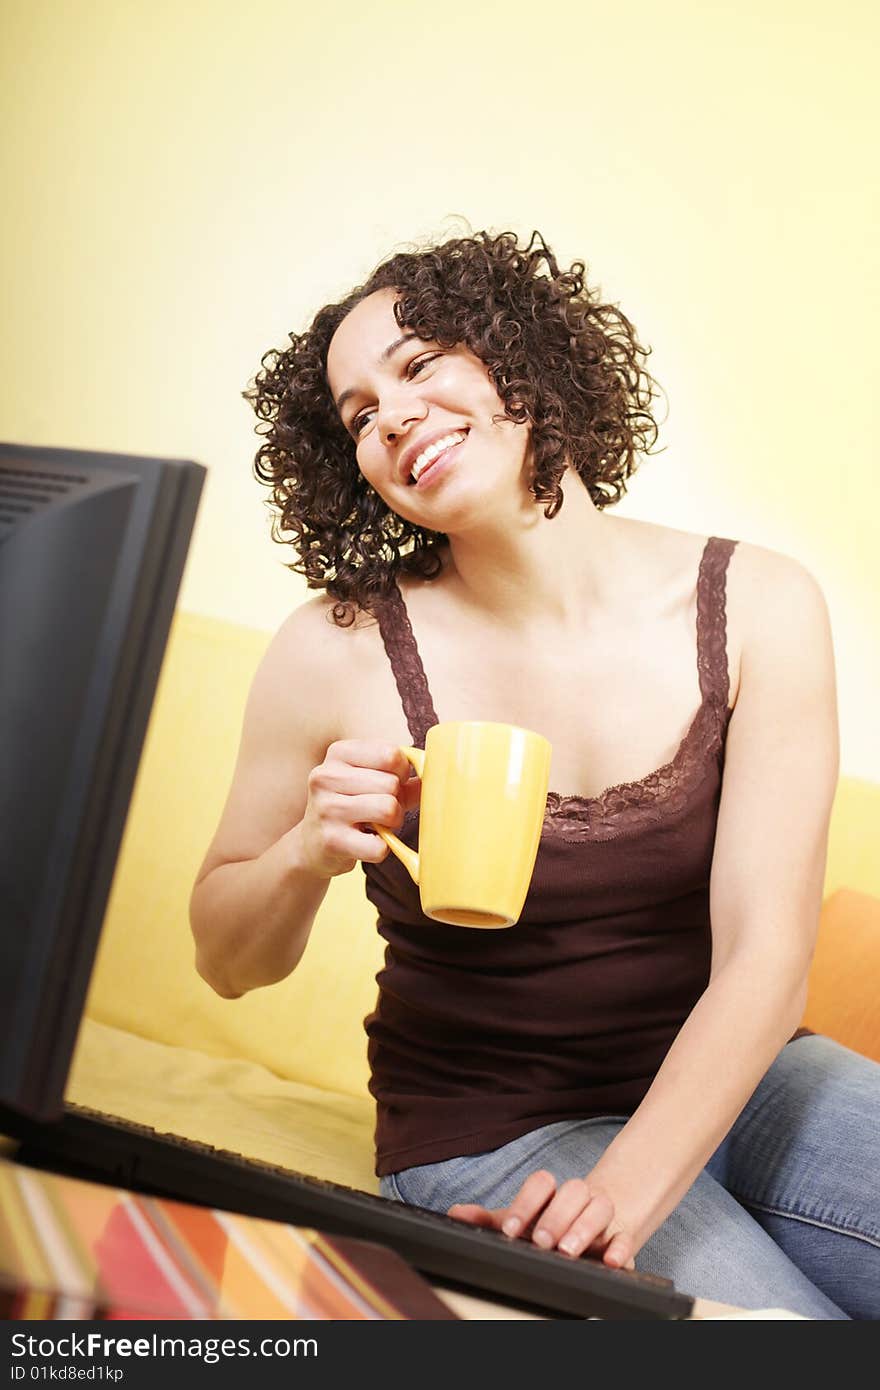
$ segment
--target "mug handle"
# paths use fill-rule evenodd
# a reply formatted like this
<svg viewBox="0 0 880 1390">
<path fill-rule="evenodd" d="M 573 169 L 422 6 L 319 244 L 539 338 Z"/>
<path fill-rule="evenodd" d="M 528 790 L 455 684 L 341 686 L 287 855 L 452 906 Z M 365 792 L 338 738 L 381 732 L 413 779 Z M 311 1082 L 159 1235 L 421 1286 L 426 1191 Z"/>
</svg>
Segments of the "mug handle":
<svg viewBox="0 0 880 1390">
<path fill-rule="evenodd" d="M 419 854 L 407 846 L 391 831 L 385 827 L 372 823 L 372 829 L 376 831 L 406 868 L 415 884 L 419 885 Z M 400 750 L 410 763 L 420 778 L 424 777 L 425 751 L 416 747 L 403 746 Z"/>
</svg>

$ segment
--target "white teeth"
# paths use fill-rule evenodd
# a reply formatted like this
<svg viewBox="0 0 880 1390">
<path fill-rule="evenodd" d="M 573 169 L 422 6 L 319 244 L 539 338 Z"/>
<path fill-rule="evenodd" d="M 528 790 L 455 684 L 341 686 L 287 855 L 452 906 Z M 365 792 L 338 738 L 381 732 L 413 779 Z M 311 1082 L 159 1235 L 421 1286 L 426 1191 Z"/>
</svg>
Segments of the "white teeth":
<svg viewBox="0 0 880 1390">
<path fill-rule="evenodd" d="M 436 441 L 424 449 L 418 456 L 412 466 L 411 475 L 414 481 L 418 481 L 418 479 L 431 462 L 452 445 L 463 442 L 466 433 L 460 431 L 456 431 Z"/>
</svg>

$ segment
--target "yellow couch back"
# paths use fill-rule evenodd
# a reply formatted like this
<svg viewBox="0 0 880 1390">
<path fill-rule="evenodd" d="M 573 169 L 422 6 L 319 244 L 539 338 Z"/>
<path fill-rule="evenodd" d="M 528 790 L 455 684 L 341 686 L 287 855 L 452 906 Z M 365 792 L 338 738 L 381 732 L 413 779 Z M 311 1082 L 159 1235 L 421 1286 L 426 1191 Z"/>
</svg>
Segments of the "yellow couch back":
<svg viewBox="0 0 880 1390">
<path fill-rule="evenodd" d="M 88 1000 L 87 1013 L 96 1020 L 163 1043 L 184 1045 L 216 1056 L 248 1058 L 289 1079 L 359 1096 L 365 1093 L 368 1073 L 362 1020 L 374 1005 L 383 944 L 375 929 L 373 909 L 364 896 L 361 868 L 332 881 L 300 966 L 289 979 L 234 1001 L 219 999 L 195 972 L 188 920 L 189 892 L 224 805 L 238 745 L 241 720 L 251 679 L 270 635 L 180 611 L 175 619 L 132 802 Z M 880 786 L 843 778 L 838 791 L 832 824 L 826 892 L 845 884 L 880 896 L 880 868 L 871 852 L 880 818 Z"/>
<path fill-rule="evenodd" d="M 137 779 L 88 998 L 87 1014 L 96 1020 L 164 1043 L 184 1045 L 221 1057 L 246 1057 L 287 1078 L 358 1095 L 364 1094 L 368 1074 L 362 1019 L 373 1007 L 382 950 L 360 869 L 332 881 L 300 966 L 287 980 L 234 1001 L 221 999 L 196 975 L 187 899 L 224 804 L 237 751 L 244 705 L 251 680 L 270 635 L 180 611 L 175 618 Z"/>
</svg>

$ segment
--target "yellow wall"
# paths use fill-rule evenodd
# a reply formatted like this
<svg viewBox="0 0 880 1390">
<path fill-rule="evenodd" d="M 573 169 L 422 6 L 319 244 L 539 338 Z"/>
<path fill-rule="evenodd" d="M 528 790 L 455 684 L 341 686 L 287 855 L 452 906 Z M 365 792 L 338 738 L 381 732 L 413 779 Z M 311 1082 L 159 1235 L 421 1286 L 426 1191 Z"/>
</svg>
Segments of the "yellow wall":
<svg viewBox="0 0 880 1390">
<path fill-rule="evenodd" d="M 741 0 L 735 5 L 692 0 L 551 3 L 511 0 L 501 9 L 459 0 L 421 6 L 398 0 L 305 6 L 297 0 L 5 0 L 1 19 L 0 124 L 5 228 L 0 249 L 8 276 L 0 366 L 0 437 L 28 442 L 195 456 L 211 470 L 181 599 L 188 609 L 270 630 L 305 594 L 267 538 L 267 517 L 249 468 L 255 446 L 250 410 L 239 396 L 265 352 L 402 242 L 461 229 L 449 216 L 462 213 L 474 228 L 541 230 L 563 259 L 584 256 L 596 281 L 635 321 L 670 401 L 662 454 L 647 464 L 622 508 L 631 515 L 754 541 L 798 556 L 824 584 L 837 638 L 844 773 L 880 781 L 880 740 L 871 713 L 880 683 L 877 450 L 878 288 L 875 59 L 880 10 L 868 0 Z"/>
</svg>

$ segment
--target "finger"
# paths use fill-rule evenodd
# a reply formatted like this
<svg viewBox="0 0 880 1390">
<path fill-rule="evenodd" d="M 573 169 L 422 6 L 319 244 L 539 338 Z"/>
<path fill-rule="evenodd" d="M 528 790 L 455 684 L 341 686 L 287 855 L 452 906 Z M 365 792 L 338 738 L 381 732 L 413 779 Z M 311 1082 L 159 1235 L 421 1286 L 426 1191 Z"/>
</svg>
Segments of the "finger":
<svg viewBox="0 0 880 1390">
<path fill-rule="evenodd" d="M 409 775 L 411 765 L 397 745 L 373 740 L 351 740 L 339 740 L 327 749 L 327 758 L 332 761 L 339 761 L 353 765 L 394 774 L 401 780 L 405 780 Z"/>
<path fill-rule="evenodd" d="M 558 1239 L 559 1248 L 568 1254 L 579 1255 L 589 1249 L 601 1254 L 611 1238 L 608 1229 L 613 1220 L 614 1214 L 613 1202 L 604 1194 L 592 1193 L 584 1207 Z"/>
<path fill-rule="evenodd" d="M 315 769 L 312 780 L 317 787 L 324 791 L 346 795 L 369 794 L 384 794 L 397 796 L 402 784 L 400 778 L 392 773 L 350 764 L 339 760 L 329 760 Z"/>
<path fill-rule="evenodd" d="M 356 827 L 337 827 L 327 839 L 327 847 L 330 852 L 341 858 L 349 858 L 370 863 L 382 863 L 390 851 L 388 846 L 378 834 L 372 831 L 368 832 L 360 830 Z"/>
<path fill-rule="evenodd" d="M 556 1189 L 555 1177 L 548 1170 L 538 1170 L 526 1179 L 519 1192 L 502 1215 L 502 1229 L 508 1236 L 517 1236 L 523 1233 L 525 1227 L 536 1218 L 552 1197 Z"/>
<path fill-rule="evenodd" d="M 632 1239 L 625 1232 L 620 1232 L 613 1237 L 603 1255 L 603 1263 L 613 1268 L 624 1268 L 635 1269 L 635 1263 Z"/>
<path fill-rule="evenodd" d="M 592 1193 L 585 1179 L 570 1179 L 562 1183 L 538 1221 L 532 1238 L 535 1243 L 545 1248 L 552 1248 L 573 1226 L 578 1220 L 589 1225 L 590 1221 L 582 1215 L 591 1202 Z M 593 1229 L 590 1239 L 596 1232 L 601 1226 Z"/>
<path fill-rule="evenodd" d="M 457 1220 L 480 1226 L 500 1229 L 503 1213 L 490 1211 L 477 1204 L 454 1204 L 449 1209 L 447 1214 Z"/>
<path fill-rule="evenodd" d="M 397 797 L 384 795 L 356 795 L 346 799 L 345 804 L 338 807 L 338 816 L 357 826 L 371 826 L 376 824 L 395 829 L 402 825 L 404 817 L 403 809 Z"/>
</svg>

